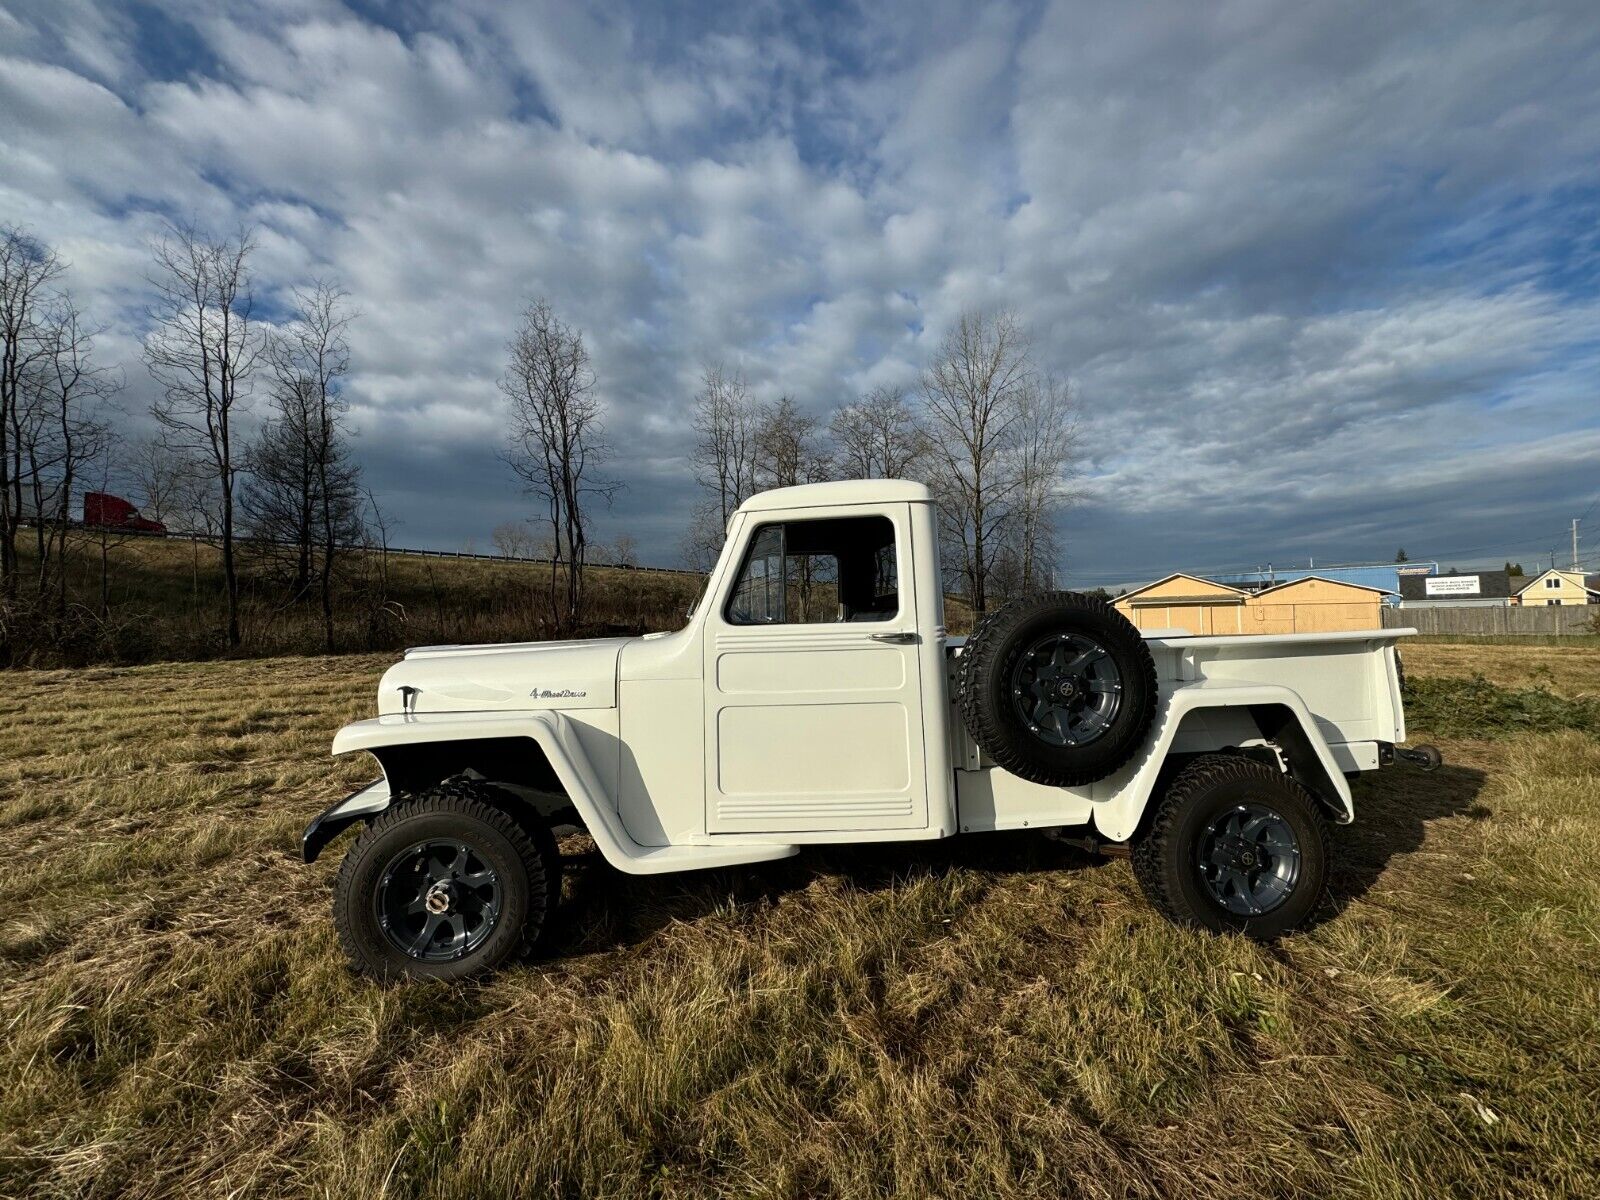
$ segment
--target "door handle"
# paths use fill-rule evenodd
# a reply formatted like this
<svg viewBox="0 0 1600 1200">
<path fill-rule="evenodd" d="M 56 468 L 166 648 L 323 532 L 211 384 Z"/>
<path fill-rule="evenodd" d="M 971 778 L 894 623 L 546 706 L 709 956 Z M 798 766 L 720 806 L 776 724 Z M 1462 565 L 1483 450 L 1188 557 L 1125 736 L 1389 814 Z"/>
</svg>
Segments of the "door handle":
<svg viewBox="0 0 1600 1200">
<path fill-rule="evenodd" d="M 894 644 L 916 644 L 919 640 L 918 634 L 910 631 L 902 632 L 876 633 L 869 636 L 876 641 Z"/>
</svg>

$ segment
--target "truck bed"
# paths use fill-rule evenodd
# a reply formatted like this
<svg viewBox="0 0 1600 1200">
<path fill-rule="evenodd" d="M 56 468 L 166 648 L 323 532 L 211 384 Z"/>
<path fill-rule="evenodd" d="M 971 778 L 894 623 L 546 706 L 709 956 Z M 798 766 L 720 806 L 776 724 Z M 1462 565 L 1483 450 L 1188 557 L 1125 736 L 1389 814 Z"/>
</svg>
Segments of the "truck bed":
<svg viewBox="0 0 1600 1200">
<path fill-rule="evenodd" d="M 1160 705 L 1147 753 L 1110 777 L 1081 788 L 1048 787 L 1018 778 L 990 762 L 968 733 L 958 709 L 957 679 L 965 638 L 948 639 L 946 660 L 951 712 L 949 727 L 962 831 L 1095 823 L 1107 837 L 1126 838 L 1154 783 L 1151 768 L 1168 754 L 1187 755 L 1263 746 L 1273 740 L 1264 735 L 1256 714 L 1288 704 L 1313 725 L 1323 744 L 1324 787 L 1343 822 L 1354 814 L 1345 775 L 1378 768 L 1384 746 L 1404 741 L 1405 731 L 1394 643 L 1417 632 L 1411 628 L 1327 633 L 1205 636 L 1154 630 L 1144 635 L 1156 665 Z"/>
</svg>

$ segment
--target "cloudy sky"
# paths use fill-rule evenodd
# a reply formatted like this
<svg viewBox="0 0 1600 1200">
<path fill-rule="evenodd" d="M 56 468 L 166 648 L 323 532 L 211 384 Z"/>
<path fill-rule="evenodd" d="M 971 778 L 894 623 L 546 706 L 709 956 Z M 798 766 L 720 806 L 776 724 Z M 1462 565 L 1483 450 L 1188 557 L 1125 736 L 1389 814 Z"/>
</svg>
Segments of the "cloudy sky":
<svg viewBox="0 0 1600 1200">
<path fill-rule="evenodd" d="M 70 283 L 106 330 L 102 354 L 128 363 L 127 405 L 137 416 L 152 390 L 138 362 L 149 241 L 167 218 L 259 226 L 258 285 L 268 306 L 311 275 L 340 279 L 360 310 L 351 390 L 362 461 L 404 544 L 456 548 L 524 510 L 496 450 L 502 428 L 496 382 L 518 306 L 541 295 L 588 334 L 616 452 L 610 471 L 628 484 L 598 532 L 635 534 L 646 561 L 673 563 L 695 490 L 685 462 L 687 409 L 703 361 L 738 365 L 764 397 L 786 392 L 818 414 L 876 384 L 911 384 L 954 315 L 971 306 L 1012 306 L 1031 326 L 1038 362 L 1070 378 L 1083 409 L 1085 501 L 1064 518 L 1071 580 L 1082 585 L 1147 578 L 1173 569 L 1389 557 L 1396 548 L 1461 564 L 1545 556 L 1600 493 L 1600 23 L 1592 0 L 1563 4 L 1154 3 L 579 6 L 539 3 L 294 0 L 0 0 L 0 220 L 24 224 L 71 260 Z M 1587 544 L 1600 551 L 1599 508 L 1592 510 Z"/>
</svg>

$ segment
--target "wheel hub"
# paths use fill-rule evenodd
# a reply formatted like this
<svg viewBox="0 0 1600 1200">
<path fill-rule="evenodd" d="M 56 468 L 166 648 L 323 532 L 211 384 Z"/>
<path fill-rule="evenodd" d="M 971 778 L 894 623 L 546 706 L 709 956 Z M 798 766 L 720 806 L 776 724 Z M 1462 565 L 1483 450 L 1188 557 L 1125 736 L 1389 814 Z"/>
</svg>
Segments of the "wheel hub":
<svg viewBox="0 0 1600 1200">
<path fill-rule="evenodd" d="M 380 877 L 374 898 L 374 910 L 380 930 L 393 946 L 411 958 L 434 962 L 456 960 L 477 949 L 492 934 L 501 914 L 503 893 L 496 870 L 476 847 L 459 839 L 441 838 L 415 844 L 391 858 Z"/>
<path fill-rule="evenodd" d="M 1300 850 L 1295 832 L 1283 815 L 1264 803 L 1248 802 L 1235 805 L 1212 820 L 1199 838 L 1198 863 L 1201 879 L 1212 898 L 1230 913 L 1242 916 L 1256 916 L 1269 912 L 1285 902 L 1294 889 L 1300 873 Z"/>
<path fill-rule="evenodd" d="M 1104 645 L 1084 634 L 1051 633 L 1039 639 L 1018 657 L 1011 671 L 1010 689 L 1013 708 L 1031 734 L 1053 746 L 1082 746 L 1097 740 L 1110 728 L 1120 710 L 1123 686 L 1120 671 Z"/>
</svg>

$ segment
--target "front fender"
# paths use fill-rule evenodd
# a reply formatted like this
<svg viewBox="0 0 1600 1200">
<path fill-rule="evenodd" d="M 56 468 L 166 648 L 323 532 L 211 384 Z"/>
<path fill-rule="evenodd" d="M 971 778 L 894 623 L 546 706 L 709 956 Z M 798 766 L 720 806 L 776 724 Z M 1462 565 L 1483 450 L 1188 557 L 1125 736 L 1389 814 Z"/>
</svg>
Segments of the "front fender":
<svg viewBox="0 0 1600 1200">
<path fill-rule="evenodd" d="M 622 826 L 616 809 L 599 785 L 598 776 L 572 729 L 572 722 L 559 712 L 542 710 L 505 713 L 462 712 L 385 715 L 344 726 L 335 736 L 332 753 L 339 755 L 363 751 L 375 753 L 395 746 L 524 736 L 539 746 L 605 858 L 615 866 L 630 859 L 641 850 Z M 383 807 L 363 813 L 368 817 Z"/>
<path fill-rule="evenodd" d="M 302 834 L 301 843 L 302 861 L 308 864 L 316 861 L 323 849 L 346 828 L 359 822 L 368 821 L 387 808 L 391 798 L 389 785 L 386 779 L 380 779 L 354 792 L 331 805 L 310 822 Z"/>
<path fill-rule="evenodd" d="M 461 712 L 386 715 L 346 725 L 334 738 L 334 755 L 363 751 L 375 753 L 395 746 L 452 741 L 526 737 L 539 746 L 603 857 L 612 866 L 629 874 L 650 874 L 771 860 L 795 854 L 797 847 L 786 844 L 749 844 L 648 847 L 635 842 L 623 824 L 613 797 L 606 795 L 594 768 L 577 735 L 573 722 L 559 711 L 541 710 L 499 713 Z"/>
</svg>

